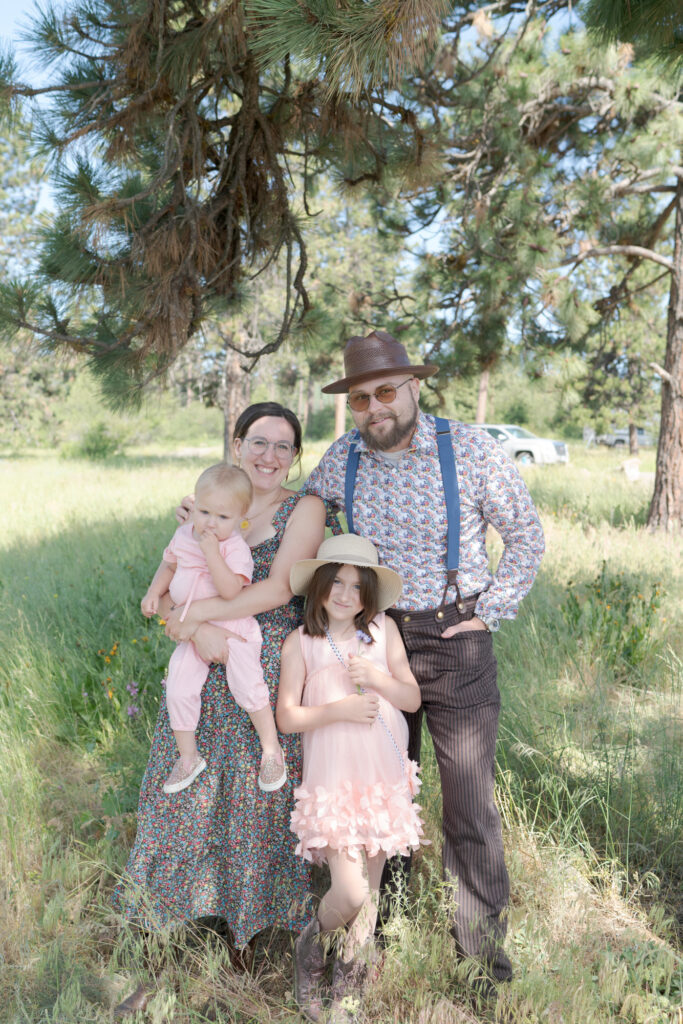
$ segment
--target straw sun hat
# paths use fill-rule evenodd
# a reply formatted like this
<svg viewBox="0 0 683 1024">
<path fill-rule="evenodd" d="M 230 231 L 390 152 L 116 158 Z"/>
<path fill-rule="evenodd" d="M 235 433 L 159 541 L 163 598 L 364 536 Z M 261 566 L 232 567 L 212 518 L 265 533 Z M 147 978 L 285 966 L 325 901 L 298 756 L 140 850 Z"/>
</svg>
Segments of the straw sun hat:
<svg viewBox="0 0 683 1024">
<path fill-rule="evenodd" d="M 327 538 L 320 546 L 315 559 L 300 560 L 292 566 L 290 574 L 290 585 L 294 594 L 301 595 L 306 594 L 316 569 L 321 565 L 333 563 L 346 564 L 372 569 L 378 577 L 378 604 L 380 612 L 393 606 L 401 595 L 402 581 L 398 573 L 378 564 L 378 555 L 375 546 L 367 539 L 358 535 L 349 533 Z"/>
</svg>

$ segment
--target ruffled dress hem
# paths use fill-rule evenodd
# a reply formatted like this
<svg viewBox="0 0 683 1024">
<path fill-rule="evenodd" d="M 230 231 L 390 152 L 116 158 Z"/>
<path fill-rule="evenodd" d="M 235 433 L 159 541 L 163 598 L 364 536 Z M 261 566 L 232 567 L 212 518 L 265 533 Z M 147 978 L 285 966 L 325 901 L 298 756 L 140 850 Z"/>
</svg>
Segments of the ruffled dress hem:
<svg viewBox="0 0 683 1024">
<path fill-rule="evenodd" d="M 322 851 L 327 847 L 337 850 L 344 850 L 355 860 L 362 850 L 371 858 L 382 852 L 389 858 L 398 854 L 405 855 L 430 842 L 423 838 L 423 829 L 419 814 L 421 806 L 411 801 L 420 786 L 415 762 L 406 762 L 405 777 L 394 784 L 379 781 L 364 787 L 347 780 L 332 792 L 319 785 L 310 790 L 303 785 L 294 790 L 296 804 L 292 813 L 291 826 L 299 839 L 295 852 L 305 860 L 320 864 L 326 862 Z"/>
</svg>

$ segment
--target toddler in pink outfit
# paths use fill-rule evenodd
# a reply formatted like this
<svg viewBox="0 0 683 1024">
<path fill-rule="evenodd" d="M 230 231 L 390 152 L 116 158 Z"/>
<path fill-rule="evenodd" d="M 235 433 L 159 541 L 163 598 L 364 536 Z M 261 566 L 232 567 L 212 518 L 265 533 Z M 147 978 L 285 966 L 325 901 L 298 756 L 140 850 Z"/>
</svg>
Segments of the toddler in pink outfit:
<svg viewBox="0 0 683 1024">
<path fill-rule="evenodd" d="M 163 559 L 141 603 L 142 613 L 148 617 L 157 613 L 161 596 L 168 593 L 175 604 L 184 605 L 183 617 L 193 600 L 219 596 L 227 600 L 236 597 L 244 585 L 251 582 L 253 562 L 249 547 L 239 533 L 240 522 L 246 514 L 252 499 L 252 486 L 246 472 L 222 462 L 204 471 L 196 482 L 194 507 L 189 521 L 178 528 L 163 555 Z M 236 701 L 248 714 L 259 736 L 263 752 L 258 784 L 262 790 L 273 791 L 283 786 L 287 776 L 260 661 L 262 636 L 256 618 L 250 617 L 213 623 L 229 630 L 242 639 L 228 638 L 229 656 L 226 666 L 227 683 Z M 207 766 L 198 749 L 195 736 L 201 708 L 201 693 L 210 667 L 199 656 L 192 642 L 179 642 L 169 662 L 166 687 L 166 698 L 170 723 L 180 755 L 162 789 L 168 793 L 178 792 L 189 786 Z"/>
</svg>

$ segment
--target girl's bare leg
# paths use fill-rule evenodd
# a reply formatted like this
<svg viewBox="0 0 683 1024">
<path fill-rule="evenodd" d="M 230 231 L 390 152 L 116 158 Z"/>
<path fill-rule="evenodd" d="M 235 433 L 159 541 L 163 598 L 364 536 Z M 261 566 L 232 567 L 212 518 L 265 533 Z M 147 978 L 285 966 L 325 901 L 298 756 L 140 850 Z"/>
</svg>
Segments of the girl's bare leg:
<svg viewBox="0 0 683 1024">
<path fill-rule="evenodd" d="M 331 877 L 331 885 L 321 902 L 318 912 L 321 931 L 333 931 L 348 925 L 348 929 L 343 946 L 343 960 L 351 960 L 356 952 L 374 933 L 377 916 L 379 885 L 386 856 L 382 853 L 368 859 L 363 851 L 356 859 L 350 857 L 346 850 L 338 851 L 327 848 L 326 855 Z"/>
<path fill-rule="evenodd" d="M 358 950 L 368 942 L 374 935 L 377 921 L 379 902 L 379 888 L 386 857 L 382 852 L 371 858 L 363 856 L 369 891 L 365 902 L 354 919 L 347 923 L 348 929 L 344 946 L 343 956 L 344 960 L 352 959 Z"/>
</svg>

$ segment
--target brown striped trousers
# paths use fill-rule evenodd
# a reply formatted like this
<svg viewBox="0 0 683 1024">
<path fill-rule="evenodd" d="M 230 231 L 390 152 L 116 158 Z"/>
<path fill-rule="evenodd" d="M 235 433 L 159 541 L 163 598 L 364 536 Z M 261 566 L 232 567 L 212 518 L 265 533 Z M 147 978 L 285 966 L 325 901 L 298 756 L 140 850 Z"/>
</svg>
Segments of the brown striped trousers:
<svg viewBox="0 0 683 1024">
<path fill-rule="evenodd" d="M 443 608 L 443 617 L 437 620 L 435 610 L 417 612 L 389 611 L 401 631 L 411 668 L 420 686 L 422 705 L 416 713 L 406 715 L 409 726 L 409 757 L 419 761 L 423 713 L 434 744 L 441 781 L 443 804 L 443 876 L 454 884 L 454 904 L 451 928 L 459 954 L 477 958 L 498 980 L 509 980 L 513 969 L 502 948 L 506 930 L 506 911 L 509 895 L 509 882 L 504 860 L 500 819 L 494 800 L 494 769 L 500 698 L 497 682 L 497 665 L 489 631 L 471 629 L 444 641 L 440 634 L 447 626 L 472 617 L 477 596 L 466 599 L 464 613 L 459 613 L 453 604 Z M 387 877 L 400 865 L 388 865 Z"/>
</svg>

